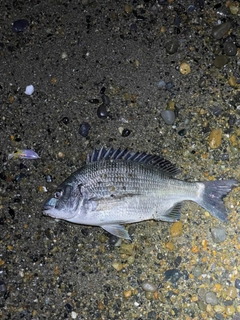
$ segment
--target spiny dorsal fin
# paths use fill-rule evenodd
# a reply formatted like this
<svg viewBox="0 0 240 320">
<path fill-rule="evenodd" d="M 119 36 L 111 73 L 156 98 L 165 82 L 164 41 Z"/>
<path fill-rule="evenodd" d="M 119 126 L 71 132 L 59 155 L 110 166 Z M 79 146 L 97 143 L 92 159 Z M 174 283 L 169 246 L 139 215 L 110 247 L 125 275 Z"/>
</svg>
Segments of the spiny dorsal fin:
<svg viewBox="0 0 240 320">
<path fill-rule="evenodd" d="M 179 174 L 181 170 L 179 169 L 173 164 L 168 160 L 167 160 L 162 157 L 155 155 L 150 155 L 144 152 L 138 152 L 132 153 L 126 149 L 121 150 L 120 148 L 116 149 L 112 148 L 106 149 L 103 146 L 100 150 L 94 149 L 93 153 L 88 155 L 86 162 L 89 163 L 95 162 L 103 160 L 120 160 L 131 161 L 135 162 L 140 163 L 154 167 L 164 171 L 172 176 Z"/>
</svg>

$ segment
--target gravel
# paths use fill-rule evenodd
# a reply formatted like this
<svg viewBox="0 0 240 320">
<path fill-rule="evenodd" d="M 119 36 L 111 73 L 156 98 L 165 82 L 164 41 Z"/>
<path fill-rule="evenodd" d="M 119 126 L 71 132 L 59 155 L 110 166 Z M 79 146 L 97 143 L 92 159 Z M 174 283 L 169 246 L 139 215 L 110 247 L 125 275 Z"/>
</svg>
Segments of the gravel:
<svg viewBox="0 0 240 320">
<path fill-rule="evenodd" d="M 223 201 L 230 215 L 227 223 L 222 223 L 193 202 L 184 203 L 181 216 L 181 232 L 174 236 L 171 232 L 172 223 L 149 221 L 126 226 L 133 242 L 119 241 L 100 228 L 77 225 L 42 216 L 42 205 L 59 184 L 73 172 L 82 166 L 88 154 L 96 147 L 105 146 L 162 155 L 182 169 L 178 179 L 194 181 L 234 178 L 240 180 L 239 159 L 240 145 L 239 46 L 240 40 L 239 7 L 236 1 L 141 1 L 129 1 L 125 3 L 110 1 L 53 1 L 13 2 L 4 0 L 0 2 L 1 20 L 1 37 L 0 44 L 1 66 L 0 90 L 1 94 L 0 147 L 0 319 L 9 319 L 76 319 L 80 320 L 103 319 L 164 319 L 239 319 L 240 310 L 239 261 L 240 240 L 239 187 L 235 188 Z M 18 150 L 35 150 L 41 158 L 33 160 L 14 158 L 8 160 L 8 155 Z M 162 119 L 161 111 L 171 109 L 175 116 L 174 124 L 169 125 Z M 102 102 L 110 114 L 104 119 L 98 117 L 97 110 Z M 142 283 L 153 285 L 155 291 L 144 291 Z M 31 95 L 23 94 L 28 85 L 35 87 Z M 211 110 L 221 110 L 214 114 Z"/>
</svg>

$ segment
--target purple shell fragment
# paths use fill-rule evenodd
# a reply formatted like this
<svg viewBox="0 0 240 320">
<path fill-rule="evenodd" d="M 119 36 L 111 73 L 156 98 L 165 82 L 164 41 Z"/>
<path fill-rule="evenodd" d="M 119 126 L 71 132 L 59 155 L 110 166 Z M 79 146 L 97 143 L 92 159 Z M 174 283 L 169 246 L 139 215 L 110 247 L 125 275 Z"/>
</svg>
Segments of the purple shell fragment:
<svg viewBox="0 0 240 320">
<path fill-rule="evenodd" d="M 15 159 L 19 158 L 24 159 L 31 159 L 31 160 L 40 158 L 36 152 L 30 149 L 20 150 L 20 149 L 8 155 L 8 159 L 13 159 L 11 158 Z"/>
</svg>

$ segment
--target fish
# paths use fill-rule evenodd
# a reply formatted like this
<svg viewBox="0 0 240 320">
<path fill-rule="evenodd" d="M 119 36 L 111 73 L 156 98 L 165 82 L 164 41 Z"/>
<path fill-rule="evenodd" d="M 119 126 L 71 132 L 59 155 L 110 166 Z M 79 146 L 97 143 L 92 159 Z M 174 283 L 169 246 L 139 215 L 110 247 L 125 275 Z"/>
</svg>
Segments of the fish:
<svg viewBox="0 0 240 320">
<path fill-rule="evenodd" d="M 68 177 L 55 191 L 54 195 L 47 200 L 43 207 L 43 214 L 50 217 L 84 225 L 99 226 L 113 235 L 127 240 L 131 239 L 124 225 L 149 220 L 173 222 L 179 221 L 183 202 L 187 200 L 194 201 L 221 221 L 227 221 L 228 215 L 227 211 L 222 200 L 238 183 L 236 179 L 195 182 L 190 182 L 179 180 L 175 177 L 182 171 L 166 159 L 157 155 L 151 155 L 144 152 L 131 152 L 126 149 L 103 148 L 99 150 L 95 149 L 87 158 L 85 165 Z"/>
</svg>

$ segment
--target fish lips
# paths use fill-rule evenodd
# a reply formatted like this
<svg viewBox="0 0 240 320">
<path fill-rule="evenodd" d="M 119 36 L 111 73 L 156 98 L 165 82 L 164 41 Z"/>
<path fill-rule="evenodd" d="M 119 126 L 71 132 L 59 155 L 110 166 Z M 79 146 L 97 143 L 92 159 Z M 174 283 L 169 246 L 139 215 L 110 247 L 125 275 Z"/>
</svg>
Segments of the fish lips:
<svg viewBox="0 0 240 320">
<path fill-rule="evenodd" d="M 55 198 L 51 198 L 47 201 L 46 202 L 43 207 L 43 214 L 47 216 L 57 217 L 57 215 L 53 215 L 54 211 L 57 211 L 55 207 L 56 207 L 57 201 L 57 199 Z"/>
</svg>

